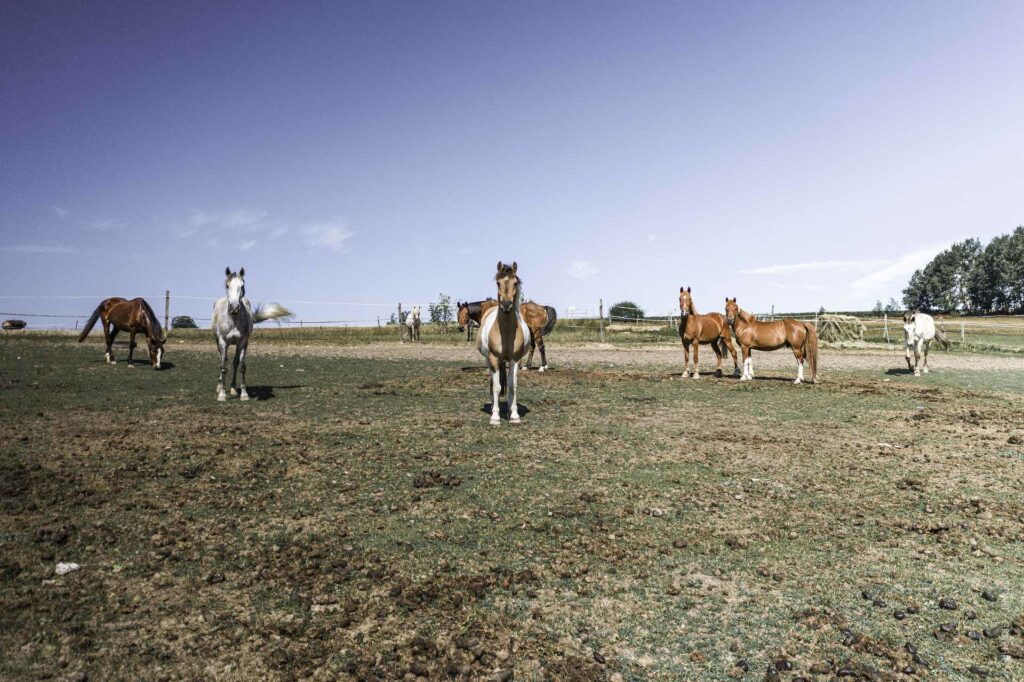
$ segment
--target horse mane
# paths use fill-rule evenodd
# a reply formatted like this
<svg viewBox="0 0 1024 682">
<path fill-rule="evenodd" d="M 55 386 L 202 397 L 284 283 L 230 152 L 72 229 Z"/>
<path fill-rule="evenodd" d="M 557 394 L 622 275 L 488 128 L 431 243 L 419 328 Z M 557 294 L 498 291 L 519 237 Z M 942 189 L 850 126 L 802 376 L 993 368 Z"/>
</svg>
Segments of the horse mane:
<svg viewBox="0 0 1024 682">
<path fill-rule="evenodd" d="M 152 338 L 158 341 L 162 340 L 163 336 L 162 328 L 158 319 L 155 313 L 148 302 L 144 299 L 140 299 L 147 316 L 150 328 Z"/>
</svg>

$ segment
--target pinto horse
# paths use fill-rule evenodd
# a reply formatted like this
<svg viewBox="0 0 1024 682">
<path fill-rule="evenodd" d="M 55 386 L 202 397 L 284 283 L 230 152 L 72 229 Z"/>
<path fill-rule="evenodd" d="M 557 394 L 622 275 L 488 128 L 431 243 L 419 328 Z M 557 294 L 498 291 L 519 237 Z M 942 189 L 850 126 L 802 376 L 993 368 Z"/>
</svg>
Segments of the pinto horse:
<svg viewBox="0 0 1024 682">
<path fill-rule="evenodd" d="M 78 339 L 79 343 L 83 342 L 97 321 L 102 318 L 106 347 L 105 359 L 108 364 L 117 364 L 111 348 L 119 331 L 129 332 L 130 338 L 127 363 L 129 367 L 134 366 L 133 353 L 137 345 L 135 340 L 137 333 L 145 333 L 147 339 L 150 361 L 154 369 L 161 369 L 163 350 L 166 340 L 166 333 L 162 330 L 158 318 L 149 304 L 142 297 L 129 300 L 118 297 L 111 297 L 100 303 L 88 320 Z"/>
<path fill-rule="evenodd" d="M 817 329 L 812 325 L 790 318 L 769 322 L 762 322 L 755 319 L 753 315 L 739 308 L 735 298 L 726 298 L 726 319 L 732 327 L 743 354 L 744 366 L 742 381 L 753 380 L 751 350 L 772 351 L 788 346 L 792 349 L 798 365 L 798 374 L 794 383 L 799 384 L 804 380 L 804 360 L 808 362 L 811 375 L 810 382 L 815 383 L 816 379 L 818 352 Z"/>
<path fill-rule="evenodd" d="M 230 394 L 233 396 L 237 394 L 242 402 L 249 399 L 246 386 L 246 364 L 247 346 L 255 324 L 266 320 L 292 316 L 291 311 L 276 303 L 264 303 L 257 306 L 254 310 L 245 295 L 244 267 L 234 274 L 228 266 L 225 271 L 225 296 L 215 302 L 212 315 L 212 328 L 214 332 L 220 356 L 220 373 L 217 388 L 217 401 L 226 401 L 225 384 L 228 350 L 231 345 L 236 345 Z M 241 381 L 240 390 L 236 390 L 236 382 L 239 368 L 241 368 Z"/>
<path fill-rule="evenodd" d="M 702 343 L 711 345 L 717 357 L 716 376 L 722 376 L 722 362 L 726 347 L 734 360 L 734 376 L 740 376 L 737 354 L 732 342 L 730 329 L 724 316 L 718 313 L 698 314 L 693 301 L 690 287 L 680 287 L 679 302 L 681 318 L 679 333 L 684 349 L 684 368 L 682 374 L 683 379 L 688 376 L 690 346 L 693 345 L 693 363 L 694 369 L 693 378 L 700 379 L 698 364 L 699 347 Z"/>
<path fill-rule="evenodd" d="M 497 304 L 482 313 L 479 340 L 479 352 L 484 356 L 491 374 L 490 383 L 492 398 L 490 425 L 500 425 L 499 395 L 510 389 L 508 403 L 510 423 L 518 425 L 521 421 L 517 405 L 517 384 L 518 364 L 531 340 L 531 331 L 521 314 L 521 295 L 522 283 L 517 274 L 517 262 L 510 266 L 498 261 L 495 278 L 498 296 Z"/>
<path fill-rule="evenodd" d="M 532 301 L 528 301 L 520 306 L 520 314 L 530 329 L 531 333 L 529 355 L 521 368 L 524 372 L 530 369 L 535 349 L 539 349 L 541 356 L 541 365 L 538 370 L 542 372 L 549 369 L 546 359 L 546 352 L 544 339 L 553 329 L 557 320 L 557 313 L 554 307 L 548 306 L 542 306 Z M 479 303 L 482 313 L 497 305 L 497 301 L 493 299 L 488 299 Z"/>
</svg>

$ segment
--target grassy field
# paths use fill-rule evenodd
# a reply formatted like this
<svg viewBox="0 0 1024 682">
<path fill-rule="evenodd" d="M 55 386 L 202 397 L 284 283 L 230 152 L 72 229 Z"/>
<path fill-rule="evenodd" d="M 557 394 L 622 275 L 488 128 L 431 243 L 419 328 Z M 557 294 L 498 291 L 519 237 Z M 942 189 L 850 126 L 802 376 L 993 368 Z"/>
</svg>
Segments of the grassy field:
<svg viewBox="0 0 1024 682">
<path fill-rule="evenodd" d="M 215 402 L 216 356 L 206 331 L 202 343 L 169 348 L 166 371 L 105 365 L 99 346 L 57 337 L 7 337 L 0 348 L 0 678 L 177 679 L 781 679 L 1024 679 L 1024 411 L 1024 376 L 1005 355 L 996 369 L 973 369 L 993 361 L 981 356 L 941 356 L 932 374 L 917 379 L 867 356 L 831 352 L 822 384 L 793 386 L 793 369 L 758 365 L 758 381 L 678 380 L 679 358 L 631 364 L 629 351 L 603 352 L 550 350 L 555 370 L 522 377 L 523 426 L 487 426 L 487 381 L 479 357 L 447 344 L 363 353 L 253 343 L 249 365 L 250 402 Z M 57 561 L 78 562 L 81 570 L 56 577 Z"/>
</svg>

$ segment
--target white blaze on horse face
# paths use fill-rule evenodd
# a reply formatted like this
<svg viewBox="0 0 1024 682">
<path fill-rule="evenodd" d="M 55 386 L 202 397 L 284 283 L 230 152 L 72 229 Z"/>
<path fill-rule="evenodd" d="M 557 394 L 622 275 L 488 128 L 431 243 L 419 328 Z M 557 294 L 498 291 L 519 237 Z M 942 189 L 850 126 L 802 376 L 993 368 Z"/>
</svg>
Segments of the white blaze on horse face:
<svg viewBox="0 0 1024 682">
<path fill-rule="evenodd" d="M 244 282 L 240 277 L 236 275 L 229 280 L 226 286 L 227 290 L 228 308 L 230 314 L 234 315 L 238 313 L 240 308 L 242 293 Z"/>
</svg>

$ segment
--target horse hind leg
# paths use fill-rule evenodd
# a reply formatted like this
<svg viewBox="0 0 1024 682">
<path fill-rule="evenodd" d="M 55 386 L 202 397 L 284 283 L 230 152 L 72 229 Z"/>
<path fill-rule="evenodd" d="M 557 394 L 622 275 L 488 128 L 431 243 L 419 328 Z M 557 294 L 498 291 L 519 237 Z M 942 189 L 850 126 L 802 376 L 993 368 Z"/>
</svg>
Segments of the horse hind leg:
<svg viewBox="0 0 1024 682">
<path fill-rule="evenodd" d="M 111 325 L 104 321 L 103 326 L 106 348 L 105 358 L 107 363 L 115 366 L 117 363 L 113 353 L 112 347 L 117 334 L 117 329 Z"/>
<path fill-rule="evenodd" d="M 548 369 L 548 365 L 546 359 L 545 343 L 543 336 L 539 336 L 537 342 L 540 353 L 541 359 L 541 365 L 539 369 L 540 372 L 544 372 Z"/>
<path fill-rule="evenodd" d="M 232 396 L 238 396 L 237 383 L 237 378 L 240 361 L 241 345 L 238 345 L 236 349 L 233 360 L 232 375 L 232 379 L 229 393 Z"/>
<path fill-rule="evenodd" d="M 804 378 L 804 358 L 803 353 L 794 347 L 794 354 L 797 364 L 797 376 L 793 384 L 799 384 L 803 382 Z"/>
<path fill-rule="evenodd" d="M 921 358 L 922 342 L 915 342 L 914 349 L 914 356 L 915 360 L 914 365 L 914 376 L 921 376 L 921 370 L 920 366 Z"/>
<path fill-rule="evenodd" d="M 928 358 L 930 347 L 930 340 L 925 340 L 923 343 L 923 373 L 927 374 L 930 371 L 928 365 Z"/>
<path fill-rule="evenodd" d="M 716 368 L 715 377 L 723 377 L 722 367 L 722 363 L 724 352 L 723 343 L 720 339 L 716 339 L 711 344 L 713 350 L 716 356 Z"/>
<path fill-rule="evenodd" d="M 134 365 L 133 355 L 134 351 L 137 346 L 136 341 L 136 332 L 131 330 L 130 336 L 128 356 L 127 363 L 128 367 L 133 367 Z"/>
</svg>

